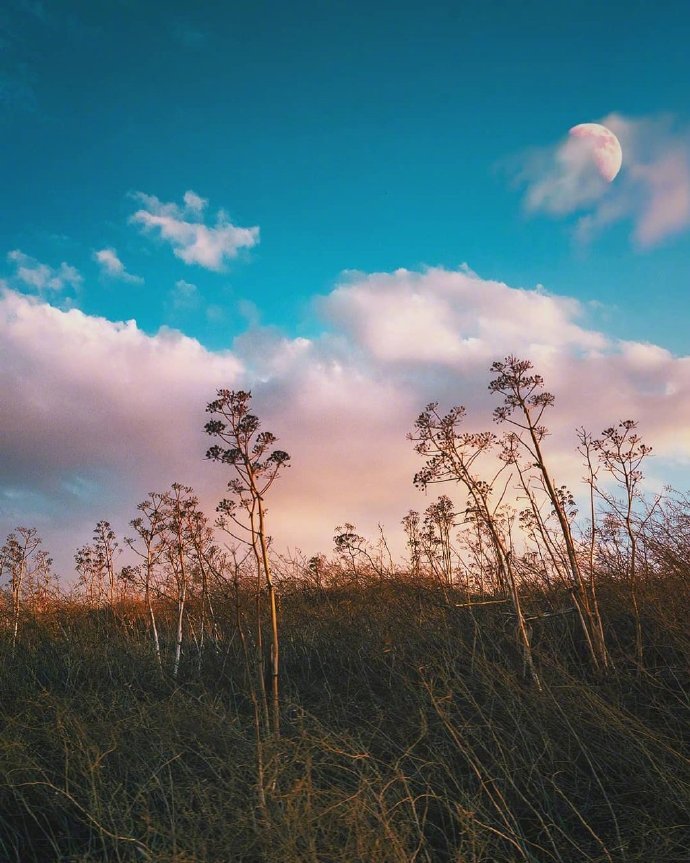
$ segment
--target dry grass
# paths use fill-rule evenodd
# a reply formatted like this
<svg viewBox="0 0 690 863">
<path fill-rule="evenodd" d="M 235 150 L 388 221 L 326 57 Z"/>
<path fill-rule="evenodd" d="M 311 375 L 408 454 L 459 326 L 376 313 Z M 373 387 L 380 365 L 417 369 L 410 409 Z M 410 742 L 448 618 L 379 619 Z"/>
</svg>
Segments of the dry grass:
<svg viewBox="0 0 690 863">
<path fill-rule="evenodd" d="M 502 605 L 467 608 L 448 607 L 442 590 L 400 579 L 322 590 L 294 587 L 282 596 L 283 694 L 282 737 L 265 742 L 267 818 L 257 809 L 251 708 L 231 608 L 217 602 L 225 639 L 205 654 L 201 668 L 189 644 L 177 683 L 161 676 L 149 646 L 144 619 L 121 620 L 66 605 L 37 621 L 24 621 L 19 649 L 12 655 L 9 642 L 2 643 L 0 723 L 0 860 L 15 863 L 122 861 L 284 863 L 478 863 L 685 862 L 690 841 L 690 627 L 678 601 L 679 584 L 660 580 L 646 588 L 645 647 L 649 670 L 641 674 L 633 663 L 635 634 L 622 587 L 604 582 L 600 596 L 618 672 L 604 679 L 592 676 L 573 616 L 566 615 L 535 622 L 534 646 L 545 691 L 537 693 L 525 679 L 510 620 Z"/>
</svg>

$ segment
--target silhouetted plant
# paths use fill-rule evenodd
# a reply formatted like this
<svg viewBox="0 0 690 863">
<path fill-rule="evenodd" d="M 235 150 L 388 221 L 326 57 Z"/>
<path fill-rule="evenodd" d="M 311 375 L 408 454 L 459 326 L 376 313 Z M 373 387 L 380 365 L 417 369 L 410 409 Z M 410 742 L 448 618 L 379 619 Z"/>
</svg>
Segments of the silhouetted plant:
<svg viewBox="0 0 690 863">
<path fill-rule="evenodd" d="M 101 606 L 106 596 L 103 561 L 96 555 L 94 547 L 90 544 L 86 544 L 77 549 L 74 556 L 75 569 L 79 577 L 76 587 L 77 594 L 83 597 L 92 606 L 96 607 Z"/>
<path fill-rule="evenodd" d="M 664 494 L 655 501 L 656 505 L 645 520 L 645 526 L 641 537 L 644 545 L 644 551 L 648 569 L 657 579 L 663 578 L 671 580 L 681 589 L 690 589 L 690 496 L 666 487 Z"/>
<path fill-rule="evenodd" d="M 366 569 L 368 564 L 369 571 L 382 575 L 381 566 L 377 563 L 372 555 L 372 550 L 366 538 L 357 533 L 356 526 L 352 523 L 346 522 L 335 527 L 333 540 L 336 553 L 342 561 L 346 563 L 356 584 Z M 360 565 L 365 565 L 364 571 Z"/>
<path fill-rule="evenodd" d="M 441 495 L 436 501 L 428 506 L 425 510 L 421 538 L 431 569 L 444 587 L 450 587 L 453 583 L 453 560 L 452 531 L 456 525 L 456 513 L 451 499 L 446 495 Z"/>
<path fill-rule="evenodd" d="M 233 497 L 221 500 L 218 508 L 225 520 L 231 524 L 230 534 L 251 545 L 255 557 L 258 579 L 263 574 L 268 592 L 271 624 L 272 727 L 276 736 L 280 733 L 279 663 L 279 636 L 276 597 L 269 556 L 269 538 L 266 531 L 266 510 L 264 498 L 283 468 L 288 465 L 290 457 L 285 451 L 273 448 L 278 439 L 270 432 L 261 430 L 260 419 L 250 411 L 251 393 L 243 390 L 234 391 L 219 389 L 215 400 L 209 403 L 206 410 L 215 417 L 205 424 L 205 432 L 221 440 L 222 444 L 215 444 L 208 449 L 206 457 L 231 467 L 235 474 L 227 486 Z M 257 635 L 259 658 L 259 673 L 262 686 L 264 662 L 262 646 L 260 610 L 260 590 L 257 588 Z M 233 533 L 235 529 L 240 531 L 239 536 Z M 244 520 L 238 516 L 243 512 Z"/>
<path fill-rule="evenodd" d="M 602 529 L 598 522 L 596 500 L 597 483 L 600 465 L 595 463 L 594 438 L 581 426 L 577 431 L 580 444 L 577 451 L 584 457 L 584 464 L 587 471 L 584 480 L 588 487 L 589 511 L 589 525 L 587 543 L 588 588 L 592 601 L 592 605 L 596 612 L 595 623 L 599 629 L 601 641 L 604 641 L 604 633 L 597 592 L 597 574 L 596 559 L 601 553 L 601 543 Z"/>
<path fill-rule="evenodd" d="M 306 571 L 312 580 L 318 591 L 321 590 L 323 586 L 324 572 L 327 566 L 326 556 L 320 553 L 310 557 L 307 562 Z"/>
<path fill-rule="evenodd" d="M 649 510 L 642 519 L 635 519 L 635 504 L 641 499 L 640 484 L 643 478 L 641 467 L 643 461 L 652 452 L 652 447 L 644 443 L 636 431 L 638 423 L 628 419 L 606 429 L 601 433 L 601 437 L 592 441 L 591 445 L 603 467 L 613 478 L 623 493 L 622 501 L 594 479 L 596 490 L 607 506 L 610 519 L 609 526 L 619 526 L 624 530 L 628 545 L 628 552 L 625 571 L 629 586 L 635 622 L 635 640 L 638 669 L 642 668 L 644 660 L 643 636 L 638 597 L 638 540 L 646 521 L 652 514 L 654 507 Z"/>
<path fill-rule="evenodd" d="M 406 545 L 409 550 L 409 554 L 410 572 L 413 577 L 419 577 L 421 569 L 421 560 L 423 545 L 420 525 L 421 521 L 420 515 L 417 511 L 410 509 L 401 522 L 407 537 Z"/>
<path fill-rule="evenodd" d="M 111 609 L 115 606 L 116 594 L 116 579 L 115 560 L 121 551 L 114 532 L 109 522 L 101 519 L 95 526 L 91 543 L 80 547 L 75 554 L 75 562 L 76 568 L 80 575 L 79 585 L 94 605 L 101 605 L 106 599 Z"/>
<path fill-rule="evenodd" d="M 415 475 L 414 484 L 424 490 L 431 483 L 452 481 L 462 483 L 469 495 L 466 515 L 479 521 L 489 537 L 495 560 L 499 586 L 510 595 L 515 615 L 517 639 L 522 648 L 525 665 L 535 685 L 541 689 L 541 683 L 534 663 L 529 630 L 523 612 L 513 561 L 513 553 L 509 539 L 501 528 L 499 515 L 507 484 L 500 488 L 497 501 L 493 500 L 494 487 L 506 466 L 504 462 L 489 482 L 480 478 L 475 472 L 478 460 L 496 447 L 497 437 L 489 432 L 471 433 L 458 430 L 466 414 L 464 406 L 455 406 L 444 416 L 438 412 L 438 403 L 430 403 L 415 423 L 415 432 L 407 435 L 415 444 L 415 451 L 426 459 L 424 468 Z"/>
<path fill-rule="evenodd" d="M 130 521 L 130 526 L 137 532 L 142 548 L 134 538 L 125 538 L 125 542 L 142 560 L 141 565 L 130 572 L 133 581 L 136 574 L 141 573 L 143 583 L 144 599 L 148 613 L 155 653 L 159 667 L 163 668 L 159 634 L 153 600 L 154 589 L 157 570 L 161 563 L 165 547 L 164 537 L 165 527 L 165 510 L 166 496 L 162 493 L 150 492 L 146 500 L 136 506 L 141 515 Z"/>
<path fill-rule="evenodd" d="M 596 599 L 588 590 L 582 575 L 571 527 L 571 507 L 574 501 L 565 486 L 557 486 L 546 464 L 542 444 L 549 431 L 541 422 L 545 410 L 554 404 L 555 396 L 543 390 L 544 381 L 540 375 L 532 373 L 533 363 L 510 355 L 503 360 L 492 363 L 491 370 L 496 376 L 489 384 L 489 391 L 503 396 L 503 404 L 494 410 L 494 420 L 499 423 L 508 423 L 518 430 L 509 440 L 507 461 L 517 461 L 520 448 L 527 453 L 533 467 L 537 470 L 543 487 L 558 521 L 564 544 L 572 586 L 572 594 L 592 661 L 596 668 L 605 669 L 611 664 L 603 635 Z"/>
</svg>

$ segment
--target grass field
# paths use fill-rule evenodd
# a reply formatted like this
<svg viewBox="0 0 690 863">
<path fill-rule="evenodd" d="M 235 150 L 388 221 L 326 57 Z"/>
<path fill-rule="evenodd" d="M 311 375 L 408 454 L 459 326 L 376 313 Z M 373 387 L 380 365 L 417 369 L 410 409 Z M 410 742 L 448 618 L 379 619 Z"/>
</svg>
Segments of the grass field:
<svg viewBox="0 0 690 863">
<path fill-rule="evenodd" d="M 407 577 L 335 579 L 325 586 L 285 581 L 280 588 L 281 660 L 281 734 L 259 734 L 265 807 L 257 803 L 257 739 L 247 667 L 237 627 L 240 618 L 251 647 L 254 601 L 251 583 L 239 588 L 240 617 L 229 592 L 215 596 L 216 637 L 185 641 L 178 680 L 173 680 L 166 665 L 174 637 L 174 608 L 159 607 L 164 669 L 156 663 L 143 606 L 132 603 L 96 610 L 66 599 L 39 615 L 25 614 L 14 652 L 8 635 L 0 646 L 0 860 L 15 863 L 111 861 L 326 863 L 479 863 L 616 861 L 659 863 L 687 861 L 690 844 L 690 584 L 682 572 L 652 577 L 640 587 L 645 666 L 635 663 L 635 627 L 625 584 L 613 577 L 600 579 L 599 596 L 614 670 L 602 676 L 591 672 L 574 614 L 561 614 L 532 620 L 532 645 L 543 688 L 539 692 L 528 680 L 514 634 L 514 622 L 504 603 L 466 607 L 467 593 Z M 525 591 L 523 602 L 528 616 L 568 607 L 567 593 Z"/>
</svg>

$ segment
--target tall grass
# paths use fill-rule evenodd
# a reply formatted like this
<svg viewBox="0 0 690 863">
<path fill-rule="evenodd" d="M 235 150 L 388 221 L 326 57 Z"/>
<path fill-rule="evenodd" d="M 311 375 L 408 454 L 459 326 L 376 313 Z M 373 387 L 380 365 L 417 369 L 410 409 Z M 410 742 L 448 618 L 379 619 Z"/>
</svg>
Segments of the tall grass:
<svg viewBox="0 0 690 863">
<path fill-rule="evenodd" d="M 687 576 L 681 569 L 640 586 L 646 664 L 642 673 L 635 659 L 637 630 L 624 582 L 602 577 L 598 593 L 616 672 L 600 677 L 590 668 L 580 626 L 572 613 L 532 620 L 532 642 L 543 690 L 531 686 L 506 604 L 468 606 L 468 595 L 423 579 L 393 577 L 326 584 L 284 583 L 280 593 L 282 676 L 281 735 L 264 742 L 266 810 L 257 805 L 253 714 L 232 599 L 218 595 L 213 603 L 221 637 L 205 646 L 201 663 L 192 639 L 185 644 L 177 679 L 161 672 L 149 634 L 145 605 L 96 610 L 64 602 L 34 618 L 24 618 L 14 654 L 10 629 L 0 645 L 0 860 L 15 863 L 123 861 L 282 863 L 506 863 L 687 861 L 690 844 L 690 635 Z M 174 650 L 175 609 L 157 608 L 163 650 Z M 522 597 L 527 618 L 544 606 L 544 597 L 527 589 Z M 240 589 L 240 603 L 250 617 L 254 601 L 251 590 Z M 550 596 L 552 608 L 567 607 L 567 596 Z"/>
</svg>

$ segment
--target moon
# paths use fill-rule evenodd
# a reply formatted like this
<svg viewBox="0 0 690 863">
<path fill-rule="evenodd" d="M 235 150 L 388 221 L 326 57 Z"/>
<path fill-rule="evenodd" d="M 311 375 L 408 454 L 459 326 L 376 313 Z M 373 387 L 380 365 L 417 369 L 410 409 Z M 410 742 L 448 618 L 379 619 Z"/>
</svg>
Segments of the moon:
<svg viewBox="0 0 690 863">
<path fill-rule="evenodd" d="M 622 149 L 619 141 L 615 134 L 605 126 L 595 123 L 583 123 L 572 127 L 569 131 L 570 138 L 579 140 L 586 146 L 600 175 L 609 183 L 617 176 L 622 164 Z"/>
</svg>

